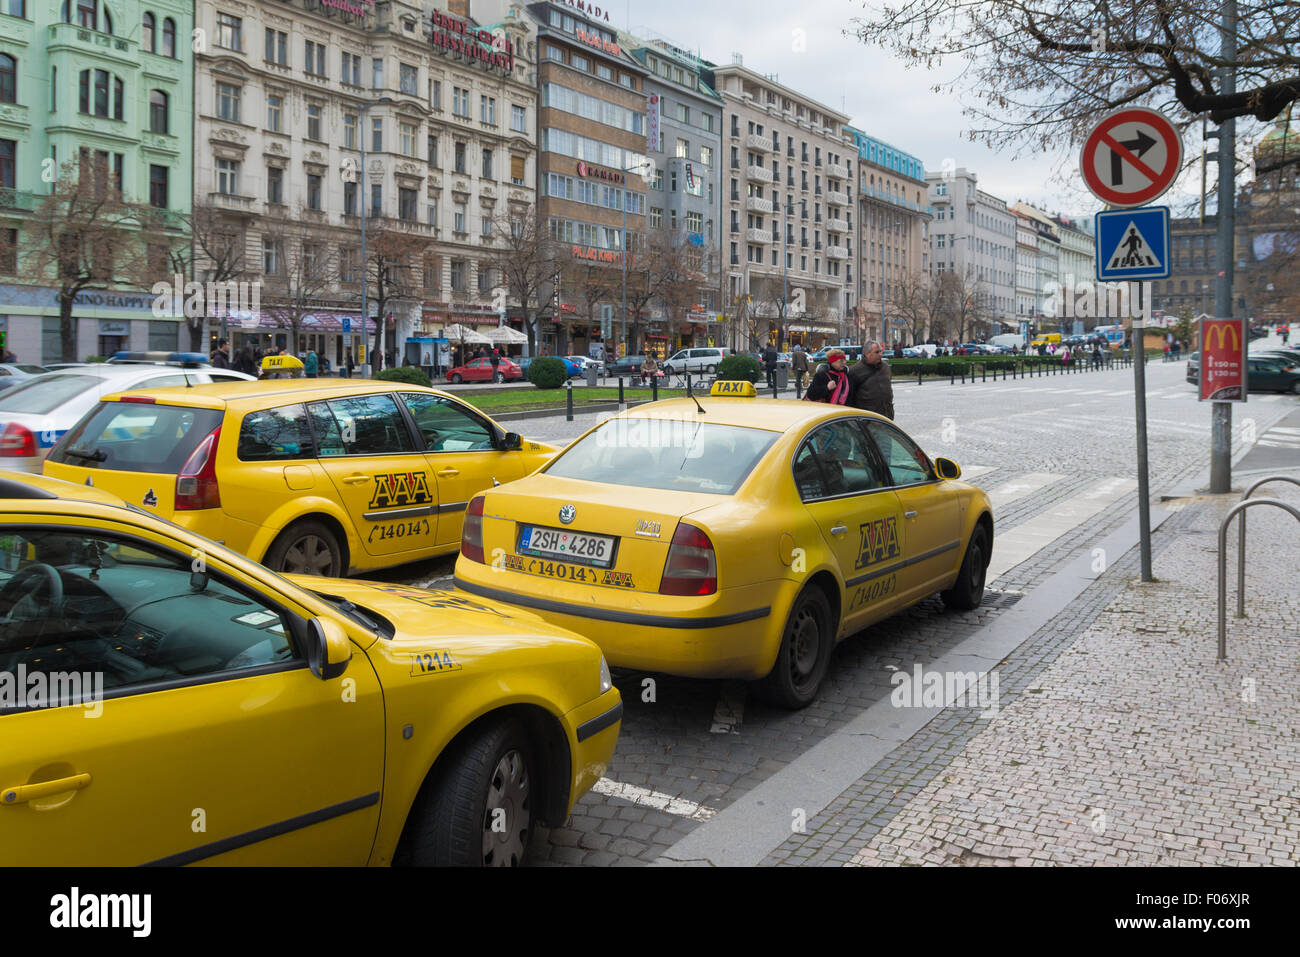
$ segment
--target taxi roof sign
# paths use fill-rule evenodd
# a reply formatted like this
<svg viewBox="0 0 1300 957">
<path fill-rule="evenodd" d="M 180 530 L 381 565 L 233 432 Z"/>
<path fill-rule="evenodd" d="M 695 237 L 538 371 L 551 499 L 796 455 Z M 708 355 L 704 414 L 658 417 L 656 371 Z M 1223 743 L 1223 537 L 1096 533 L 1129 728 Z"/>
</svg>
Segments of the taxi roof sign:
<svg viewBox="0 0 1300 957">
<path fill-rule="evenodd" d="M 302 361 L 291 355 L 266 355 L 261 362 L 261 368 L 263 372 L 277 372 L 303 370 L 304 366 Z"/>
<path fill-rule="evenodd" d="M 740 380 L 718 380 L 713 383 L 709 393 L 711 397 L 725 396 L 751 398 L 758 397 L 755 387 L 752 382 Z"/>
</svg>

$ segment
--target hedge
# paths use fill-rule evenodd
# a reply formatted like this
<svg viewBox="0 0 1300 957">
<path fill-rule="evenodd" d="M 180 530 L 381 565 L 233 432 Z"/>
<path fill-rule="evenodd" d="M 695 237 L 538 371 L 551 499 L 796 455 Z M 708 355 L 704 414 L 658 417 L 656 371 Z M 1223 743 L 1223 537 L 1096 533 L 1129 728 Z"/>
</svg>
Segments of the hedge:
<svg viewBox="0 0 1300 957">
<path fill-rule="evenodd" d="M 757 382 L 762 375 L 762 368 L 756 359 L 748 355 L 732 355 L 724 358 L 719 362 L 715 376 L 717 380 Z"/>
<path fill-rule="evenodd" d="M 431 381 L 426 373 L 416 366 L 396 366 L 390 368 L 386 368 L 377 373 L 374 378 L 378 380 L 393 381 L 426 387 L 431 386 Z"/>
<path fill-rule="evenodd" d="M 539 389 L 554 389 L 562 387 L 568 377 L 568 369 L 566 363 L 558 357 L 552 356 L 537 357 L 529 364 L 526 374 L 527 378 Z"/>
</svg>

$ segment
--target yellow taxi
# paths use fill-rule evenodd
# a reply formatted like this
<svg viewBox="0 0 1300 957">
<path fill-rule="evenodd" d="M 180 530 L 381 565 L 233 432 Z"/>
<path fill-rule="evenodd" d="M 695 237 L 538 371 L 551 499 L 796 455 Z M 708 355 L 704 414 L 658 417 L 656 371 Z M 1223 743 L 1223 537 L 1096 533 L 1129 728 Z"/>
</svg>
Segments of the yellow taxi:
<svg viewBox="0 0 1300 957">
<path fill-rule="evenodd" d="M 104 489 L 282 572 L 340 576 L 455 552 L 459 546 L 464 512 L 473 494 L 532 472 L 556 453 L 554 447 L 524 440 L 462 401 L 434 389 L 383 381 L 322 380 L 306 378 L 140 390 L 107 396 L 57 443 L 43 465 L 44 474 Z"/>
<path fill-rule="evenodd" d="M 718 382 L 708 397 L 667 400 L 632 409 L 586 432 L 534 475 L 475 497 L 468 510 L 454 582 L 462 591 L 540 615 L 597 641 L 612 665 L 686 676 L 761 679 L 760 691 L 771 702 L 794 709 L 814 701 L 835 642 L 939 591 L 949 607 L 969 609 L 980 605 L 993 541 L 992 508 L 984 491 L 960 481 L 956 462 L 932 459 L 889 419 L 843 406 L 758 398 L 751 383 Z"/>
<path fill-rule="evenodd" d="M 447 864 L 504 866 L 522 861 L 537 823 L 560 824 L 609 764 L 620 729 L 623 704 L 596 645 L 531 615 L 445 592 L 300 576 L 292 580 L 99 490 L 20 473 L 0 472 L 0 864 L 65 866 L 158 864 L 277 865 Z"/>
</svg>

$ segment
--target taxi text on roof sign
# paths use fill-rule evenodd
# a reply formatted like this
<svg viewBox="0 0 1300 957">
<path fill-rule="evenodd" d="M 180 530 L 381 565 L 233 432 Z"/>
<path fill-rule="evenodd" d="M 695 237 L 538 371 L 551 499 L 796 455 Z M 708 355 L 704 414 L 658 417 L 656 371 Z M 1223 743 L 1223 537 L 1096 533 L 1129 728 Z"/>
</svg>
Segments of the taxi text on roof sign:
<svg viewBox="0 0 1300 957">
<path fill-rule="evenodd" d="M 709 396 L 756 397 L 757 393 L 754 384 L 748 381 L 723 381 L 715 381 L 710 390 Z"/>
<path fill-rule="evenodd" d="M 304 369 L 302 361 L 292 356 L 267 355 L 262 359 L 261 366 L 263 371 L 283 371 Z"/>
</svg>

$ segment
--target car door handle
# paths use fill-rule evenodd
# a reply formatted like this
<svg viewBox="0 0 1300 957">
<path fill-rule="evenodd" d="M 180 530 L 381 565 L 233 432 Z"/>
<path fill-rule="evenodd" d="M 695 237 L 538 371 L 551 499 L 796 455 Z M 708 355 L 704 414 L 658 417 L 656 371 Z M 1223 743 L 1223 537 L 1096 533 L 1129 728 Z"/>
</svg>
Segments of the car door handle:
<svg viewBox="0 0 1300 957">
<path fill-rule="evenodd" d="M 436 472 L 437 477 L 452 477 L 459 474 L 459 470 L 452 468 L 444 468 Z"/>
<path fill-rule="evenodd" d="M 915 518 L 918 513 L 914 510 L 910 510 L 904 512 L 905 518 Z"/>
<path fill-rule="evenodd" d="M 370 481 L 370 477 L 365 475 L 354 474 L 343 478 L 343 482 L 346 484 L 363 484 Z"/>
<path fill-rule="evenodd" d="M 830 530 L 831 534 L 836 535 L 841 535 L 847 532 L 848 529 L 846 525 L 835 525 Z"/>
<path fill-rule="evenodd" d="M 64 792 L 81 789 L 89 785 L 92 777 L 89 773 L 84 772 L 71 776 L 49 781 L 7 788 L 0 792 L 0 803 L 6 806 L 24 803 Z"/>
</svg>

